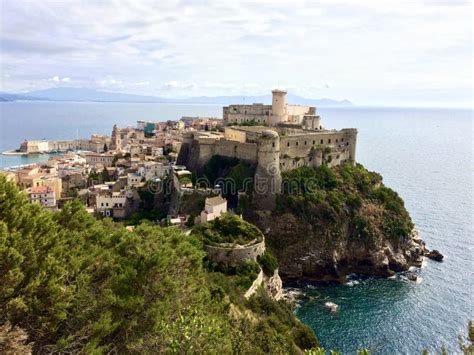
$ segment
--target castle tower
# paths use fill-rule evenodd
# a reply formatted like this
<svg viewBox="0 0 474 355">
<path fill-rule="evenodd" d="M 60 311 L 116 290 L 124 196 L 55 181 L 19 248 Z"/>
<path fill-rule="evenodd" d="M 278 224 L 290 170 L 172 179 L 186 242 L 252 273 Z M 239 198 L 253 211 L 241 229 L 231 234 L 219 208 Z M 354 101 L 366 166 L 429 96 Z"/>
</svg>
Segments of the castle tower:
<svg viewBox="0 0 474 355">
<path fill-rule="evenodd" d="M 268 126 L 276 126 L 279 122 L 283 122 L 287 121 L 288 112 L 287 111 L 287 104 L 286 99 L 287 91 L 277 89 L 272 90 L 272 115 L 269 119 Z"/>
<path fill-rule="evenodd" d="M 111 144 L 110 149 L 112 150 L 116 150 L 121 148 L 121 138 L 120 131 L 117 126 L 116 123 L 113 127 L 113 129 L 111 139 Z"/>
<path fill-rule="evenodd" d="M 357 129 L 349 129 L 350 133 L 348 138 L 350 153 L 350 160 L 352 164 L 355 164 L 356 160 L 356 153 L 357 137 L 357 133 L 358 133 Z"/>
<path fill-rule="evenodd" d="M 282 179 L 280 169 L 280 163 L 279 159 L 280 155 L 280 139 L 277 132 L 270 130 L 265 130 L 258 141 L 257 156 L 258 162 L 255 177 L 255 192 L 257 195 L 257 203 L 259 208 L 266 209 L 274 209 L 276 205 L 276 194 L 281 193 L 281 189 Z"/>
</svg>

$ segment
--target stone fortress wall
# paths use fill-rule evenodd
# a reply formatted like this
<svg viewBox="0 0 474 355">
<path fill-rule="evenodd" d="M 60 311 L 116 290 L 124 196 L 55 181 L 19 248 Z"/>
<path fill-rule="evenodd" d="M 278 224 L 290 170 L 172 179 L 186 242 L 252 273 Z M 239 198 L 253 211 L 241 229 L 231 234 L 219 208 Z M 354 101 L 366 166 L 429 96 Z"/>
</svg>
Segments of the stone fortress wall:
<svg viewBox="0 0 474 355">
<path fill-rule="evenodd" d="M 178 158 L 178 164 L 186 165 L 190 170 L 199 171 L 215 155 L 238 159 L 250 162 L 256 166 L 255 183 L 255 191 L 260 193 L 259 202 L 270 209 L 275 202 L 274 195 L 281 192 L 281 173 L 302 166 L 318 167 L 323 164 L 330 166 L 335 166 L 345 162 L 355 163 L 356 157 L 357 130 L 353 128 L 334 130 L 322 128 L 321 121 L 314 107 L 302 107 L 294 111 L 295 115 L 292 115 L 292 106 L 285 103 L 286 92 L 281 90 L 273 90 L 272 110 L 268 105 L 255 104 L 251 105 L 237 105 L 225 107 L 224 111 L 225 121 L 227 125 L 223 134 L 211 132 L 188 132 L 183 137 L 182 146 Z M 238 119 L 253 120 L 256 114 L 265 113 L 259 119 L 265 121 L 265 126 L 236 126 L 233 119 L 238 116 L 233 116 L 228 112 L 235 107 L 236 114 L 243 115 Z"/>
<path fill-rule="evenodd" d="M 263 239 L 262 241 L 251 245 L 239 246 L 241 245 L 229 245 L 225 244 L 217 245 L 204 245 L 204 249 L 206 252 L 209 259 L 216 262 L 226 264 L 232 266 L 237 266 L 242 264 L 248 261 L 257 261 L 258 256 L 264 255 L 265 249 L 265 240 Z"/>
<path fill-rule="evenodd" d="M 312 106 L 296 105 L 288 105 L 286 102 L 286 97 L 287 91 L 277 89 L 272 91 L 272 105 L 267 105 L 260 103 L 256 103 L 249 105 L 231 105 L 223 107 L 223 118 L 226 125 L 233 124 L 240 124 L 254 121 L 259 124 L 274 125 L 281 122 L 284 122 L 300 124 L 302 122 L 305 115 L 316 115 L 316 108 Z"/>
</svg>

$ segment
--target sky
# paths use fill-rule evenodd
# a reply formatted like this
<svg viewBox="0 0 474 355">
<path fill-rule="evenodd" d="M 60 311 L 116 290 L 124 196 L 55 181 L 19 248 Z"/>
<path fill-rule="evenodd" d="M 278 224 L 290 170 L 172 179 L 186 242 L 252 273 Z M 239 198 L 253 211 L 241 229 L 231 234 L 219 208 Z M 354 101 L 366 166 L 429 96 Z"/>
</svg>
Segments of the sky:
<svg viewBox="0 0 474 355">
<path fill-rule="evenodd" d="M 310 98 L 348 99 L 359 105 L 408 106 L 472 106 L 473 42 L 473 7 L 471 1 L 455 0 L 324 0 L 320 1 L 165 0 L 154 1 L 136 0 L 40 0 L 0 0 L 0 91 L 23 92 L 56 87 L 81 87 L 106 91 L 170 97 L 245 95 L 267 94 L 273 88 L 284 88 L 295 94 Z"/>
</svg>

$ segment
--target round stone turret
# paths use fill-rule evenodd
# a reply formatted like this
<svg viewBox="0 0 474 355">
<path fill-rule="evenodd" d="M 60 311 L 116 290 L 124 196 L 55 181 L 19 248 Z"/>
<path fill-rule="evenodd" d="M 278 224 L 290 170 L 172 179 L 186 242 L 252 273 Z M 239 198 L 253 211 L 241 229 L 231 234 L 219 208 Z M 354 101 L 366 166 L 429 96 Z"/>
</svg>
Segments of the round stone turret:
<svg viewBox="0 0 474 355">
<path fill-rule="evenodd" d="M 258 162 L 255 177 L 256 178 L 255 191 L 258 196 L 257 200 L 260 208 L 267 209 L 273 209 L 276 203 L 274 195 L 281 192 L 281 181 L 282 181 L 280 169 L 280 138 L 277 132 L 273 130 L 263 130 L 258 141 L 258 148 L 257 152 Z"/>
<path fill-rule="evenodd" d="M 274 89 L 276 90 L 272 90 L 272 117 L 269 117 L 269 125 L 273 126 L 279 123 L 279 122 L 283 122 L 287 120 L 287 106 L 286 99 L 287 91 L 278 89 Z"/>
</svg>

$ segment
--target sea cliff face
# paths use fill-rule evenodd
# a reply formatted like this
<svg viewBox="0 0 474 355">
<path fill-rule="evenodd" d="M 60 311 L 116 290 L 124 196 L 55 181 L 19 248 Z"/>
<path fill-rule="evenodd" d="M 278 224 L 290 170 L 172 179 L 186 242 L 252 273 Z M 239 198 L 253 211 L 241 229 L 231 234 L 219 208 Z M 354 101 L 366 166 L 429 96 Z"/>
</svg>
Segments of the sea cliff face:
<svg viewBox="0 0 474 355">
<path fill-rule="evenodd" d="M 380 175 L 368 171 L 360 165 L 347 165 L 333 168 L 321 167 L 317 169 L 303 168 L 292 170 L 284 176 L 288 186 L 278 198 L 277 209 L 273 211 L 250 211 L 246 217 L 263 231 L 266 237 L 268 247 L 278 259 L 280 276 L 287 281 L 331 281 L 344 282 L 347 274 L 357 273 L 387 277 L 392 275 L 396 272 L 408 270 L 410 266 L 421 266 L 423 256 L 427 251 L 414 226 L 401 198 L 392 190 L 384 186 Z"/>
<path fill-rule="evenodd" d="M 368 243 L 351 240 L 348 235 L 350 228 L 346 225 L 342 236 L 328 241 L 325 234 L 329 232 L 304 221 L 289 213 L 277 216 L 267 213 L 259 213 L 257 225 L 265 231 L 268 245 L 279 261 L 279 272 L 284 281 L 329 281 L 344 282 L 348 273 L 358 273 L 386 277 L 392 275 L 396 272 L 409 270 L 410 266 L 421 266 L 425 249 L 424 243 L 418 236 L 417 229 L 413 229 L 409 237 L 399 243 L 395 244 L 383 235 L 379 235 L 376 239 Z"/>
</svg>

